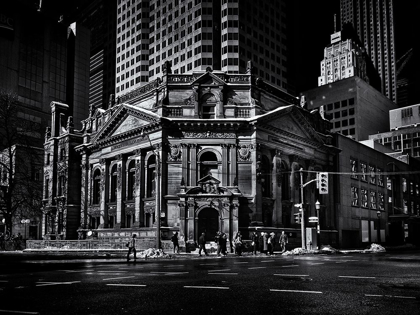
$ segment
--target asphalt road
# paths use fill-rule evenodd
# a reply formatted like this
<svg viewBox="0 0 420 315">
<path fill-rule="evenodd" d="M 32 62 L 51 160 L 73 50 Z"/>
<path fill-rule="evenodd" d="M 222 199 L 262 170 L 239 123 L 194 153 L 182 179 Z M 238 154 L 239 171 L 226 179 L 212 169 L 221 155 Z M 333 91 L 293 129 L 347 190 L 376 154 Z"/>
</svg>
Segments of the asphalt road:
<svg viewBox="0 0 420 315">
<path fill-rule="evenodd" d="M 268 256 L 223 258 L 209 257 L 196 257 L 185 259 L 157 260 L 141 260 L 136 263 L 128 263 L 123 260 L 105 259 L 55 260 L 0 258 L 0 314 L 78 314 L 250 314 L 420 314 L 420 252 L 402 253 L 293 256 Z"/>
</svg>

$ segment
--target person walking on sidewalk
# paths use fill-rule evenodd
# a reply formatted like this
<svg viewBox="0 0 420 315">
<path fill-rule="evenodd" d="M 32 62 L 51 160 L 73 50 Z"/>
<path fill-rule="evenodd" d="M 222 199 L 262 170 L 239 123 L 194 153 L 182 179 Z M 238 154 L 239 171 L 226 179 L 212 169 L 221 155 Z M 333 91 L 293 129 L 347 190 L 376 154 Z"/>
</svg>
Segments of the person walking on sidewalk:
<svg viewBox="0 0 420 315">
<path fill-rule="evenodd" d="M 238 231 L 234 239 L 235 251 L 238 256 L 241 256 L 242 252 L 242 237 L 240 232 Z"/>
<path fill-rule="evenodd" d="M 173 248 L 174 253 L 180 254 L 179 253 L 179 245 L 178 236 L 178 232 L 175 232 L 173 236 L 171 238 L 172 244 L 173 242 L 173 247 L 174 249 Z"/>
<path fill-rule="evenodd" d="M 251 238 L 252 241 L 251 246 L 252 244 L 253 255 L 256 255 L 257 253 L 257 248 L 259 248 L 259 237 L 257 233 L 257 232 L 254 231 Z"/>
<path fill-rule="evenodd" d="M 280 236 L 279 242 L 280 244 L 282 254 L 283 253 L 286 251 L 286 245 L 288 242 L 288 237 L 285 233 L 283 230 Z"/>
<path fill-rule="evenodd" d="M 199 238 L 199 256 L 203 256 L 201 254 L 202 249 L 203 250 L 205 255 L 208 256 L 209 256 L 206 250 L 205 246 L 206 242 L 205 237 L 205 233 L 203 232 Z"/>
<path fill-rule="evenodd" d="M 135 246 L 136 240 L 135 240 L 137 236 L 136 234 L 133 234 L 131 239 L 127 244 L 128 248 L 127 259 L 127 263 L 130 259 L 130 255 L 132 251 L 134 255 L 134 261 L 136 261 L 136 250 Z"/>
<path fill-rule="evenodd" d="M 218 257 L 221 256 L 221 233 L 219 230 L 216 234 L 215 238 L 215 242 L 217 246 L 217 255 Z"/>
<path fill-rule="evenodd" d="M 221 232 L 220 238 L 219 239 L 221 250 L 222 255 L 227 256 L 227 237 L 226 233 Z"/>
</svg>

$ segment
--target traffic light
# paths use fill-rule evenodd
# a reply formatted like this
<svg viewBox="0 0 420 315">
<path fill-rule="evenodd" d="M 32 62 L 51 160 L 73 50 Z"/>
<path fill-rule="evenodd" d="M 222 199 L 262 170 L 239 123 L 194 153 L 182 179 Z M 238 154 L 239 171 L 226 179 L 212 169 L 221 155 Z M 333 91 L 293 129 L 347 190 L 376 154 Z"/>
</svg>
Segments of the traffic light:
<svg viewBox="0 0 420 315">
<path fill-rule="evenodd" d="M 319 194 L 328 194 L 328 173 L 326 172 L 320 172 L 319 175 Z"/>
<path fill-rule="evenodd" d="M 301 222 L 301 213 L 295 213 L 294 216 L 295 220 L 295 224 L 296 223 L 300 224 Z"/>
</svg>

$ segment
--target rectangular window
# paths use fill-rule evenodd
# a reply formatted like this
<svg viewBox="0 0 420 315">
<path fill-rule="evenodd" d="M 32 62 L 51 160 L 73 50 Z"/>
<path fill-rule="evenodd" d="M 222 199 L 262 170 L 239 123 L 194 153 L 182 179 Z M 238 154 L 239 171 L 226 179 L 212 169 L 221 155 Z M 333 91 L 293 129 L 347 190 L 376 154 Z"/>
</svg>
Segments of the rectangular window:
<svg viewBox="0 0 420 315">
<path fill-rule="evenodd" d="M 351 188 L 352 204 L 352 206 L 359 206 L 359 197 L 358 188 L 353 186 Z"/>
<path fill-rule="evenodd" d="M 374 191 L 370 191 L 370 208 L 375 210 L 377 209 L 376 192 Z"/>
<path fill-rule="evenodd" d="M 370 165 L 369 166 L 369 180 L 370 184 L 374 184 L 374 185 L 376 184 L 376 180 L 375 167 Z"/>
<path fill-rule="evenodd" d="M 361 191 L 361 207 L 366 208 L 368 208 L 368 192 L 367 190 L 362 188 Z"/>
<path fill-rule="evenodd" d="M 357 160 L 353 159 L 350 159 L 351 169 L 351 174 L 352 172 L 351 178 L 356 179 L 358 178 L 357 171 L 358 173 L 358 169 Z"/>
<path fill-rule="evenodd" d="M 382 172 L 383 173 L 382 169 L 378 168 L 377 169 L 377 177 L 378 185 L 382 187 L 384 186 L 384 180 L 383 176 Z"/>
<path fill-rule="evenodd" d="M 384 209 L 385 211 L 384 204 L 385 206 L 384 198 L 384 194 L 380 192 L 378 192 L 378 209 L 383 211 Z"/>
<path fill-rule="evenodd" d="M 361 174 L 362 172 L 361 176 L 361 180 L 366 182 L 367 180 L 367 167 L 366 163 L 361 162 L 360 164 Z"/>
</svg>

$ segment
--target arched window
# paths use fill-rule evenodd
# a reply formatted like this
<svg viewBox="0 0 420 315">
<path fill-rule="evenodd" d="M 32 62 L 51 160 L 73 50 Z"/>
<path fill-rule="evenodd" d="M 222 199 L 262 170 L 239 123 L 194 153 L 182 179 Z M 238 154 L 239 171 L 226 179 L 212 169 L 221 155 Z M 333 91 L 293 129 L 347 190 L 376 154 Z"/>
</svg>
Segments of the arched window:
<svg viewBox="0 0 420 315">
<path fill-rule="evenodd" d="M 146 184 L 147 188 L 146 193 L 146 197 L 151 197 L 155 196 L 156 192 L 156 159 L 155 155 L 151 155 L 147 161 L 147 171 L 146 169 L 147 175 L 147 180 Z"/>
<path fill-rule="evenodd" d="M 213 152 L 208 151 L 208 152 L 203 153 L 200 157 L 199 165 L 200 169 L 200 179 L 206 176 L 211 173 L 214 177 L 218 178 L 218 160 L 216 154 Z"/>
<path fill-rule="evenodd" d="M 131 160 L 128 167 L 127 190 L 127 200 L 133 200 L 135 196 L 135 160 Z"/>
<path fill-rule="evenodd" d="M 98 169 L 96 169 L 94 173 L 93 182 L 93 191 L 92 200 L 92 204 L 99 204 L 100 202 L 100 189 L 101 175 L 101 171 Z"/>
<path fill-rule="evenodd" d="M 111 170 L 110 191 L 110 202 L 116 202 L 117 198 L 117 164 L 114 164 Z"/>
</svg>

